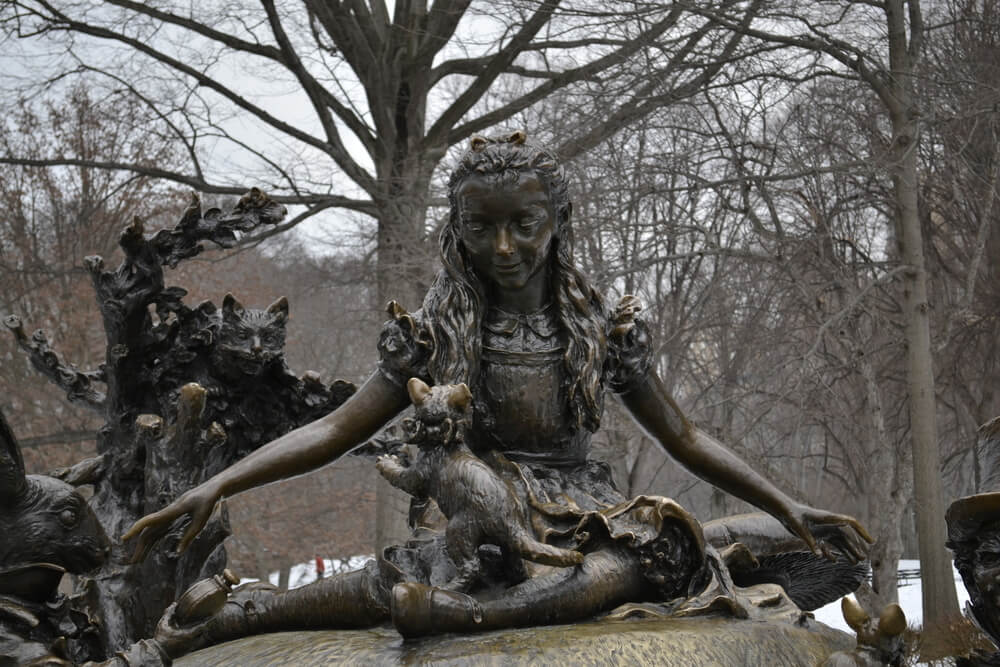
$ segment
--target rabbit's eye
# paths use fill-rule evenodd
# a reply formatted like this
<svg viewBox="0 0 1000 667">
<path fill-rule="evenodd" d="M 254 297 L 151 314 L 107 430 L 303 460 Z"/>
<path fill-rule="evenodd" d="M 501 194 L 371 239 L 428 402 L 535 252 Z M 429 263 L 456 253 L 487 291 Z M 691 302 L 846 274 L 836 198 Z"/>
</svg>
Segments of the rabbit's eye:
<svg viewBox="0 0 1000 667">
<path fill-rule="evenodd" d="M 66 527 L 71 527 L 76 525 L 78 519 L 78 515 L 76 511 L 72 509 L 65 509 L 59 513 L 59 519 Z"/>
</svg>

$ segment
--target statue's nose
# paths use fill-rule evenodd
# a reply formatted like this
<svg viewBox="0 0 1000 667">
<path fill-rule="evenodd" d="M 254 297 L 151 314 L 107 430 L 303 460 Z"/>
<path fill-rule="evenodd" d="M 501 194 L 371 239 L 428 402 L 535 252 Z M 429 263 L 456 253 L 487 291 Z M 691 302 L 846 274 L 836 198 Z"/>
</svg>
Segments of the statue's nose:
<svg viewBox="0 0 1000 667">
<path fill-rule="evenodd" d="M 499 225 L 497 231 L 495 242 L 495 248 L 496 254 L 506 256 L 513 254 L 514 249 L 509 228 L 505 225 Z"/>
</svg>

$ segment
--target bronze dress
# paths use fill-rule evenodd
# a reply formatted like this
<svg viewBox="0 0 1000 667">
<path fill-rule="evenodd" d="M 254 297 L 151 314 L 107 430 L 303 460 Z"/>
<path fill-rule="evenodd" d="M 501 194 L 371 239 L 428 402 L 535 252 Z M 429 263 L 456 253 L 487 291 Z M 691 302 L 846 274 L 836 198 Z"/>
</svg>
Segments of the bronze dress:
<svg viewBox="0 0 1000 667">
<path fill-rule="evenodd" d="M 608 464 L 588 458 L 591 432 L 577 426 L 568 407 L 564 365 L 565 337 L 554 305 L 532 313 L 515 315 L 494 307 L 488 311 L 483 326 L 479 377 L 471 384 L 474 397 L 472 448 L 500 475 L 513 483 L 519 491 L 536 537 L 544 542 L 588 552 L 609 547 L 631 551 L 649 583 L 648 600 L 686 599 L 705 589 L 714 574 L 699 524 L 675 502 L 663 497 L 645 495 L 628 500 L 615 488 Z M 387 548 L 379 560 L 380 575 L 386 585 L 406 579 L 436 586 L 454 577 L 454 568 L 445 553 L 440 518 L 435 522 L 432 511 L 410 511 L 416 531 L 406 544 Z M 387 321 L 379 340 L 380 371 L 401 388 L 411 376 L 432 384 L 439 379 L 428 376 L 426 360 L 430 353 L 415 343 L 421 328 L 419 311 L 405 325 L 400 319 Z M 613 333 L 609 322 L 608 356 L 605 360 L 602 387 L 623 393 L 644 377 L 650 366 L 650 341 L 640 321 L 625 334 Z M 503 571 L 498 552 L 492 580 L 482 582 L 482 587 L 516 585 L 510 571 Z M 527 563 L 531 577 L 544 573 L 546 567 Z M 481 558 L 489 571 L 490 549 L 480 548 Z"/>
</svg>

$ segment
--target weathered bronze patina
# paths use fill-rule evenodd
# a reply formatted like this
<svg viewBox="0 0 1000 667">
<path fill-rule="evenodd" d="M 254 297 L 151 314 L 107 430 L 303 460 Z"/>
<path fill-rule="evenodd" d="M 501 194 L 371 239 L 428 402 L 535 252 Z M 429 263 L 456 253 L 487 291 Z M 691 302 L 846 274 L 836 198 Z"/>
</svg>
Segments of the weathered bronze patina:
<svg viewBox="0 0 1000 667">
<path fill-rule="evenodd" d="M 649 338 L 632 297 L 610 311 L 572 261 L 571 206 L 562 169 L 549 151 L 526 143 L 522 132 L 507 138 L 474 140 L 449 181 L 450 216 L 441 236 L 442 268 L 419 310 L 411 314 L 395 305 L 379 340 L 380 367 L 341 408 L 270 443 L 134 524 L 123 538 L 138 538 L 137 551 L 144 554 L 178 518 L 190 519 L 178 546 L 185 549 L 202 530 L 219 500 L 249 488 L 316 469 L 357 447 L 410 404 L 406 383 L 413 377 L 429 385 L 467 385 L 473 405 L 468 447 L 512 492 L 538 542 L 583 555 L 581 564 L 559 562 L 557 568 L 513 558 L 501 539 L 479 546 L 475 568 L 466 550 L 450 558 L 446 535 L 425 489 L 416 489 L 412 540 L 385 550 L 367 569 L 287 592 L 269 590 L 237 591 L 226 606 L 204 624 L 185 625 L 167 616 L 156 635 L 173 654 L 241 636 L 277 630 L 367 627 L 390 620 L 405 637 L 571 622 L 587 618 L 630 602 L 653 604 L 662 615 L 679 617 L 716 612 L 747 619 L 779 614 L 794 621 L 802 615 L 784 595 L 756 597 L 734 585 L 721 557 L 707 544 L 699 524 L 671 500 L 650 495 L 626 500 L 614 487 L 607 465 L 588 459 L 591 433 L 600 426 L 606 391 L 614 392 L 648 434 L 691 471 L 767 512 L 790 533 L 800 551 L 838 553 L 852 562 L 863 558 L 870 538 L 853 518 L 812 508 L 794 501 L 685 419 L 652 368 Z M 382 465 L 400 480 L 403 463 Z"/>
<path fill-rule="evenodd" d="M 453 667 L 567 665 L 578 667 L 603 667 L 614 665 L 661 667 L 817 667 L 834 651 L 849 651 L 854 643 L 847 635 L 810 620 L 801 624 L 783 623 L 734 622 L 731 618 L 703 617 L 586 622 L 465 635 L 456 634 L 403 642 L 392 628 L 378 627 L 365 630 L 287 632 L 251 637 L 207 648 L 173 662 L 176 667 L 267 667 L 293 664 L 297 667 L 325 667 L 329 665 L 352 665 L 378 667 L 396 667 L 406 665 L 428 665 Z"/>
<path fill-rule="evenodd" d="M 25 474 L 20 448 L 4 416 L 0 412 L 0 664 L 24 664 L 46 657 L 66 662 L 87 657 L 96 641 L 97 628 L 85 620 L 71 617 L 69 600 L 56 589 L 65 572 L 84 573 L 99 567 L 109 556 L 111 545 L 95 515 L 81 495 L 69 484 L 51 477 Z M 53 647 L 58 637 L 64 637 L 61 646 Z"/>
<path fill-rule="evenodd" d="M 140 220 L 126 227 L 119 240 L 125 259 L 113 270 L 106 270 L 101 257 L 86 258 L 107 336 L 106 360 L 97 370 L 81 371 L 55 353 L 42 330 L 27 336 L 19 317 L 9 316 L 4 321 L 38 370 L 65 390 L 69 400 L 88 405 L 106 420 L 96 435 L 98 456 L 56 473 L 68 485 L 46 477 L 28 483 L 32 498 L 44 498 L 69 485 L 94 484 L 94 499 L 66 509 L 65 516 L 96 516 L 107 533 L 119 534 L 142 515 L 155 510 L 268 441 L 337 408 L 354 389 L 348 382 L 323 383 L 315 372 L 293 375 L 285 364 L 283 349 L 289 305 L 283 297 L 265 309 L 249 309 L 227 294 L 220 307 L 209 301 L 191 307 L 184 303 L 185 289 L 165 284 L 165 269 L 200 253 L 205 242 L 231 248 L 239 234 L 279 222 L 285 208 L 253 189 L 228 214 L 216 209 L 203 211 L 196 197 L 175 227 L 147 235 Z M 65 614 L 91 620 L 86 642 L 68 642 L 74 660 L 101 659 L 131 648 L 139 638 L 150 637 L 166 607 L 194 581 L 222 572 L 226 560 L 222 544 L 229 531 L 224 510 L 211 521 L 192 548 L 179 557 L 175 552 L 177 533 L 146 553 L 144 562 L 131 566 L 125 548 L 117 544 L 95 572 L 77 578 L 78 590 Z M 17 567 L 22 583 L 36 553 L 17 553 L 18 549 L 32 545 L 27 520 L 45 523 L 45 512 L 33 518 L 27 507 L 18 505 L 20 523 L 6 525 L 0 517 L 0 567 Z M 50 542 L 52 562 L 59 563 L 81 552 L 56 539 Z M 65 564 L 70 571 L 83 573 L 79 563 Z M 0 662 L 16 649 L 0 648 Z M 41 585 L 38 594 L 46 599 L 49 589 Z"/>
</svg>

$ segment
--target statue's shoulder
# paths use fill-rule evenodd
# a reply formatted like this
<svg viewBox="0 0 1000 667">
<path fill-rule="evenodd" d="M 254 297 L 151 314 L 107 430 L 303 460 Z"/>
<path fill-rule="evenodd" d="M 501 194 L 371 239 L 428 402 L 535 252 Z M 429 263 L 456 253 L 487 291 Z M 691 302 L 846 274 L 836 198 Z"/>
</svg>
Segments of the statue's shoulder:
<svg viewBox="0 0 1000 667">
<path fill-rule="evenodd" d="M 652 365 L 652 338 L 648 327 L 640 315 L 643 305 L 638 297 L 628 294 L 621 297 L 616 306 L 609 311 L 607 330 L 607 356 L 605 364 L 605 376 L 608 387 L 615 392 L 622 393 L 627 392 L 644 379 Z"/>
</svg>

